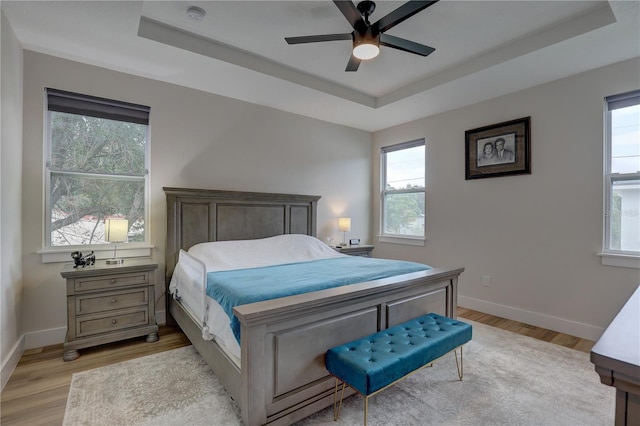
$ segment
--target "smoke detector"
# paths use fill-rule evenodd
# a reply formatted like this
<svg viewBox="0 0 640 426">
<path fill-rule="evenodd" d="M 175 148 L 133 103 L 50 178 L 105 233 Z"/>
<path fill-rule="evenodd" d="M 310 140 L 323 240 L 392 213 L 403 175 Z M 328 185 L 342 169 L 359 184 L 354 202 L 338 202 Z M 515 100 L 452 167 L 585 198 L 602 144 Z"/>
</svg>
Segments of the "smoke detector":
<svg viewBox="0 0 640 426">
<path fill-rule="evenodd" d="M 207 13 L 202 8 L 195 6 L 190 6 L 187 10 L 187 15 L 191 20 L 196 21 L 201 21 L 205 15 Z"/>
</svg>

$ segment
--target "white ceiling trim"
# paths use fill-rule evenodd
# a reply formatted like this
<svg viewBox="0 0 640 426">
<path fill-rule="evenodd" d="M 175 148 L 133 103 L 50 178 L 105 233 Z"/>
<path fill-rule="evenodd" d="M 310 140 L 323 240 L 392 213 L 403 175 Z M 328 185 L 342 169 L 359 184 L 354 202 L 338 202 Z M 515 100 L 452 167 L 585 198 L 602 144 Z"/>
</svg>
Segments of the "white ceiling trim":
<svg viewBox="0 0 640 426">
<path fill-rule="evenodd" d="M 628 59 L 640 57 L 640 0 L 498 0 L 442 0 L 427 13 L 414 17 L 395 30 L 397 36 L 413 40 L 427 40 L 439 50 L 426 60 L 389 49 L 355 73 L 343 72 L 344 60 L 349 52 L 348 43 L 327 43 L 309 48 L 292 49 L 284 41 L 285 36 L 342 31 L 346 25 L 344 18 L 330 0 L 281 0 L 243 1 L 195 0 L 131 1 L 87 0 L 55 2 L 0 0 L 0 6 L 24 49 L 181 86 L 298 115 L 372 132 L 490 99 Z M 186 8 L 191 4 L 207 8 L 207 16 L 196 24 L 186 16 Z M 391 11 L 397 2 L 378 0 L 380 16 Z"/>
<path fill-rule="evenodd" d="M 219 60 L 313 89 L 357 103 L 368 107 L 375 108 L 376 98 L 353 89 L 348 88 L 297 70 L 251 53 L 241 50 L 175 27 L 141 16 L 137 36 Z"/>
<path fill-rule="evenodd" d="M 375 97 L 312 75 L 254 54 L 144 16 L 139 18 L 138 36 L 167 45 L 209 57 L 312 89 L 375 109 L 406 99 L 420 93 L 468 76 L 544 48 L 617 22 L 615 16 L 608 3 L 595 10 L 532 34 L 527 35 L 506 45 L 501 46 L 461 64 L 392 91 L 379 97 Z"/>
<path fill-rule="evenodd" d="M 615 16 L 608 4 L 598 9 L 541 31 L 521 38 L 505 45 L 500 46 L 492 50 L 455 67 L 450 68 L 437 74 L 405 86 L 380 97 L 376 101 L 376 107 L 384 106 L 445 84 L 468 76 L 514 59 L 606 26 L 616 22 Z"/>
</svg>

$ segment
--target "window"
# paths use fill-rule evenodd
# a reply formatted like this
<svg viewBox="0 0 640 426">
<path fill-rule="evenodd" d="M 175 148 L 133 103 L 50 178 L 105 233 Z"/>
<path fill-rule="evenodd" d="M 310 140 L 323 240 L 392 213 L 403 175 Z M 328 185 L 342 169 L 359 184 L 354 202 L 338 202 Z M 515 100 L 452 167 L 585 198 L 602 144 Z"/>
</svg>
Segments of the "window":
<svg viewBox="0 0 640 426">
<path fill-rule="evenodd" d="M 425 234 L 425 143 L 424 139 L 418 140 L 382 148 L 381 155 L 382 170 L 381 195 L 381 215 L 382 219 L 381 230 L 381 237 L 392 237 L 419 240 L 424 240 Z"/>
<path fill-rule="evenodd" d="M 148 242 L 146 227 L 148 211 L 148 195 L 149 107 L 46 88 L 47 107 L 46 116 L 46 209 L 45 250 L 63 246 L 93 246 L 105 243 L 105 219 L 118 218 L 128 219 L 128 243 Z"/>
<path fill-rule="evenodd" d="M 640 90 L 624 94 L 607 97 L 605 101 L 605 209 L 604 254 L 611 254 L 640 256 Z"/>
</svg>

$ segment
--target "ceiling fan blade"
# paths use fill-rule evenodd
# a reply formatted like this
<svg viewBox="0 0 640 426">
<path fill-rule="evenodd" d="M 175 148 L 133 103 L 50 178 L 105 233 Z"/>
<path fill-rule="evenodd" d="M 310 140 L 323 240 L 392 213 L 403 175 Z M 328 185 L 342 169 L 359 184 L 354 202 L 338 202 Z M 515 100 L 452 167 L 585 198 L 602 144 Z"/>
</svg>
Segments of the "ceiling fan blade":
<svg viewBox="0 0 640 426">
<path fill-rule="evenodd" d="M 423 56 L 427 56 L 436 50 L 435 48 L 417 43 L 412 41 L 401 38 L 396 37 L 386 34 L 380 34 L 380 45 L 382 45 L 400 50 L 411 53 L 417 54 Z"/>
<path fill-rule="evenodd" d="M 366 28 L 366 24 L 364 22 L 360 13 L 352 1 L 348 0 L 334 0 L 334 2 L 339 9 L 354 29 L 359 29 Z"/>
<path fill-rule="evenodd" d="M 426 8 L 438 2 L 440 0 L 423 1 L 415 0 L 411 0 L 388 14 L 373 24 L 371 25 L 375 31 L 382 33 L 393 27 Z"/>
<path fill-rule="evenodd" d="M 349 60 L 345 70 L 347 72 L 353 72 L 357 71 L 359 66 L 361 62 L 361 60 L 357 58 L 352 54 Z"/>
<path fill-rule="evenodd" d="M 353 40 L 353 37 L 351 33 L 343 33 L 341 34 L 313 35 L 309 36 L 285 37 L 286 42 L 289 44 L 295 44 L 310 43 L 331 41 L 340 40 Z"/>
</svg>

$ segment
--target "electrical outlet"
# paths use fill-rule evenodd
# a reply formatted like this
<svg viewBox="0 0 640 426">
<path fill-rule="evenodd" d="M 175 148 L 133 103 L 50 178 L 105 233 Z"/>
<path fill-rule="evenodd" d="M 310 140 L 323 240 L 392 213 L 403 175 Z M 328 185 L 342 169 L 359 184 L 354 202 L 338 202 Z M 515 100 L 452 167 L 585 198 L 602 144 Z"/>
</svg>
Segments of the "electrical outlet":
<svg viewBox="0 0 640 426">
<path fill-rule="evenodd" d="M 490 287 L 490 276 L 486 275 L 483 275 L 482 278 L 482 285 L 485 287 Z"/>
</svg>

